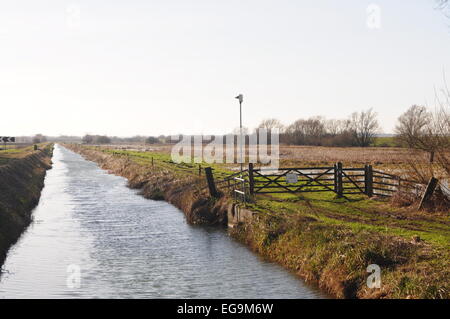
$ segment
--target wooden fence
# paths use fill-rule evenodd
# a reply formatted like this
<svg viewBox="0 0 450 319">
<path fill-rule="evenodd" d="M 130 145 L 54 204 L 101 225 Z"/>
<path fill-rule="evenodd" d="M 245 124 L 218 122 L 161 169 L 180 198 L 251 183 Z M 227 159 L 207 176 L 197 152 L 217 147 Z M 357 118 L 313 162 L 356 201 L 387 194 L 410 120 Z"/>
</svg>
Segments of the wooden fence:
<svg viewBox="0 0 450 319">
<path fill-rule="evenodd" d="M 414 181 L 410 181 L 403 179 L 398 176 L 374 169 L 370 164 L 362 167 L 345 167 L 339 162 L 332 166 L 281 168 L 273 170 L 263 168 L 255 169 L 252 163 L 248 164 L 248 169 L 231 174 L 219 171 L 215 172 L 212 167 L 204 167 L 200 164 L 188 163 L 176 163 L 171 160 L 157 160 L 166 164 L 174 165 L 179 170 L 190 174 L 200 176 L 205 175 L 210 194 L 214 197 L 218 196 L 219 190 L 228 191 L 235 197 L 246 198 L 250 195 L 286 193 L 297 194 L 301 193 L 334 192 L 339 198 L 348 195 L 387 196 L 391 196 L 399 190 L 405 190 L 422 193 L 426 186 Z M 148 160 L 150 158 L 144 154 L 132 156 L 142 157 Z M 127 155 L 120 152 L 113 151 L 114 154 Z M 154 160 L 151 156 L 151 165 L 153 166 Z"/>
<path fill-rule="evenodd" d="M 234 193 L 248 193 L 249 195 L 287 193 L 296 194 L 300 193 L 333 192 L 339 197 L 345 197 L 345 195 L 367 195 L 368 197 L 377 196 L 390 196 L 394 193 L 402 188 L 413 188 L 417 186 L 417 182 L 404 180 L 398 176 L 373 169 L 372 165 L 367 165 L 358 168 L 352 167 L 344 167 L 341 163 L 337 163 L 333 166 L 323 167 L 313 167 L 281 168 L 277 170 L 270 170 L 262 168 L 255 169 L 250 162 L 248 169 L 242 172 L 231 174 L 224 178 L 217 178 L 211 177 L 218 189 L 228 190 Z"/>
</svg>

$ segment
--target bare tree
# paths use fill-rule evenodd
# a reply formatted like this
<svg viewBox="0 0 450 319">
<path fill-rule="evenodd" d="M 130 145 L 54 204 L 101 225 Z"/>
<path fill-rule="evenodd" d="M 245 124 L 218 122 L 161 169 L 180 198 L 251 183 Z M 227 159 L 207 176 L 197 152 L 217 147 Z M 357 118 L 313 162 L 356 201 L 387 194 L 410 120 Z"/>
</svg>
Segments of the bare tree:
<svg viewBox="0 0 450 319">
<path fill-rule="evenodd" d="M 325 121 L 323 117 L 312 117 L 304 122 L 304 126 L 303 127 L 305 136 L 307 137 L 307 144 L 314 145 L 321 145 L 322 139 L 326 132 L 325 127 L 324 121 Z"/>
<path fill-rule="evenodd" d="M 108 136 L 104 135 L 100 135 L 96 136 L 94 141 L 95 141 L 96 144 L 109 144 L 111 143 L 111 139 Z"/>
<path fill-rule="evenodd" d="M 395 130 L 397 135 L 397 139 L 412 149 L 421 150 L 429 153 L 429 160 L 432 164 L 435 160 L 435 155 L 439 153 L 440 160 L 445 159 L 441 157 L 446 155 L 446 150 L 449 146 L 450 127 L 449 114 L 448 110 L 442 105 L 436 109 L 434 113 L 428 111 L 426 107 L 422 106 L 414 105 L 400 116 Z"/>
<path fill-rule="evenodd" d="M 396 136 L 399 141 L 404 144 L 411 148 L 419 148 L 423 149 L 426 148 L 421 141 L 422 136 L 426 135 L 427 128 L 432 118 L 431 113 L 423 106 L 413 105 L 404 113 L 398 118 L 398 123 L 395 129 Z"/>
<path fill-rule="evenodd" d="M 366 147 L 370 145 L 373 141 L 376 133 L 380 130 L 380 127 L 377 119 L 377 115 L 371 108 L 366 111 L 356 112 L 351 115 L 350 121 L 350 125 L 354 140 L 357 145 L 362 147 Z"/>
<path fill-rule="evenodd" d="M 151 136 L 150 136 L 146 138 L 145 143 L 148 144 L 155 144 L 160 143 L 160 141 L 157 137 Z"/>
<path fill-rule="evenodd" d="M 349 120 L 335 119 L 325 120 L 325 126 L 326 134 L 330 135 L 331 136 L 336 136 L 343 133 L 348 130 L 349 126 Z"/>
<path fill-rule="evenodd" d="M 304 120 L 298 120 L 293 123 L 287 126 L 284 131 L 284 138 L 283 140 L 289 144 L 300 144 L 299 137 L 301 124 L 299 123 Z"/>
<path fill-rule="evenodd" d="M 113 139 L 105 135 L 91 135 L 87 134 L 82 138 L 82 142 L 85 144 L 110 144 L 112 140 Z M 115 137 L 113 138 L 117 140 L 117 137 Z"/>
<path fill-rule="evenodd" d="M 432 127 L 434 128 L 437 142 L 437 150 L 436 148 L 438 162 L 443 170 L 450 176 L 450 91 L 446 85 L 446 89 L 441 90 L 441 96 L 437 95 L 436 99 L 438 104 L 437 110 L 434 114 L 433 119 L 433 123 Z M 445 76 L 444 79 L 445 82 Z"/>
<path fill-rule="evenodd" d="M 82 142 L 85 144 L 92 144 L 94 140 L 94 136 L 87 134 L 82 138 Z"/>
<path fill-rule="evenodd" d="M 282 130 L 284 126 L 283 125 L 279 120 L 274 118 L 269 118 L 271 119 L 266 119 L 264 120 L 259 124 L 257 129 L 261 128 L 266 130 L 269 131 L 273 129 L 279 129 L 280 131 Z"/>
<path fill-rule="evenodd" d="M 319 116 L 317 117 L 313 117 L 306 120 L 302 119 L 296 121 L 287 127 L 284 132 L 286 139 L 289 143 L 300 145 L 321 145 L 322 139 L 326 133 L 325 123 L 325 119 Z"/>
<path fill-rule="evenodd" d="M 42 143 L 47 141 L 47 140 L 46 136 L 45 136 L 41 134 L 37 134 L 33 137 L 32 142 L 35 143 Z"/>
<path fill-rule="evenodd" d="M 276 132 L 274 130 L 278 130 L 277 134 L 283 131 L 284 129 L 284 125 L 277 119 L 273 118 L 269 118 L 262 121 L 255 130 L 255 132 L 257 139 L 258 143 L 260 143 L 260 134 L 261 130 L 265 130 L 264 134 L 268 134 L 267 139 L 267 141 L 270 145 L 271 141 L 271 134 Z"/>
</svg>

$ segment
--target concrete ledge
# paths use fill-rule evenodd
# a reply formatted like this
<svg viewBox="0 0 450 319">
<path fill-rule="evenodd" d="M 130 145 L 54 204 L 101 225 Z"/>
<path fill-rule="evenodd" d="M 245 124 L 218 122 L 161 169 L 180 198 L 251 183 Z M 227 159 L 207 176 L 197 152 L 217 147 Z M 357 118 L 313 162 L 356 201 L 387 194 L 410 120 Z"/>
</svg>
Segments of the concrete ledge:
<svg viewBox="0 0 450 319">
<path fill-rule="evenodd" d="M 252 221 L 254 215 L 258 214 L 257 213 L 240 206 L 239 204 L 230 204 L 228 207 L 227 215 L 228 219 L 228 226 L 229 228 L 233 228 L 240 224 L 241 223 L 246 223 Z"/>
</svg>

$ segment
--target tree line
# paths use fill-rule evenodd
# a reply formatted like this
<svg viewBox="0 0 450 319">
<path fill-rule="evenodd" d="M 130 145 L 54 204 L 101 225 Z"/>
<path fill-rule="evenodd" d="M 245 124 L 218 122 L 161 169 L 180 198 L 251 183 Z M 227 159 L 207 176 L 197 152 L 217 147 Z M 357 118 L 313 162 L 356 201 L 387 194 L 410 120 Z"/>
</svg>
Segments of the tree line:
<svg viewBox="0 0 450 319">
<path fill-rule="evenodd" d="M 380 132 L 380 127 L 376 113 L 371 109 L 353 113 L 348 119 L 326 119 L 321 116 L 317 116 L 306 119 L 299 119 L 291 124 L 285 126 L 278 120 L 274 118 L 263 120 L 256 130 L 264 129 L 268 131 L 278 129 L 280 133 L 280 142 L 289 145 L 304 145 L 327 146 L 356 146 L 365 147 L 370 146 L 373 142 L 376 134 Z"/>
<path fill-rule="evenodd" d="M 87 144 L 120 144 L 120 143 L 124 144 L 128 143 L 132 144 L 141 143 L 150 144 L 165 143 L 170 138 L 163 135 L 157 137 L 153 136 L 143 136 L 139 135 L 131 137 L 123 137 L 100 135 L 95 135 L 87 134 L 82 137 L 82 143 Z"/>
<path fill-rule="evenodd" d="M 352 146 L 367 147 L 373 145 L 375 138 L 381 131 L 377 115 L 372 109 L 352 113 L 347 119 L 327 119 L 321 116 L 317 116 L 306 119 L 299 119 L 288 125 L 283 125 L 278 119 L 272 118 L 263 120 L 253 132 L 257 134 L 262 128 L 269 132 L 278 129 L 280 143 L 288 145 L 335 146 Z M 395 129 L 395 144 L 424 151 L 430 153 L 430 162 L 434 161 L 436 155 L 440 149 L 449 149 L 449 107 L 443 105 L 434 111 L 428 110 L 425 106 L 413 105 L 398 118 L 397 125 Z M 144 143 L 148 144 L 169 143 L 176 143 L 176 141 L 171 141 L 170 136 L 161 135 L 157 136 L 111 137 L 104 135 L 94 135 L 86 134 L 81 141 L 86 144 Z M 249 130 L 245 127 L 243 133 L 248 141 Z M 235 129 L 230 135 L 239 136 L 239 129 Z"/>
</svg>

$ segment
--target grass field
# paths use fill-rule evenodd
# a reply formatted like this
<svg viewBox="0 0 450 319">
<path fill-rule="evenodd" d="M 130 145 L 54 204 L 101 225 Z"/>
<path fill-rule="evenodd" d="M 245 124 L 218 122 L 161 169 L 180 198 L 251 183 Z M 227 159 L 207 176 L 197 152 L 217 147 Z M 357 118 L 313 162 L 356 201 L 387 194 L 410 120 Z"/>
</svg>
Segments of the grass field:
<svg viewBox="0 0 450 319">
<path fill-rule="evenodd" d="M 400 143 L 397 141 L 395 137 L 376 137 L 374 140 L 374 141 L 371 146 L 376 147 L 401 147 Z"/>
<path fill-rule="evenodd" d="M 20 158 L 22 158 L 34 152 L 34 147 L 33 145 L 21 148 L 9 148 L 5 150 L 0 150 L 0 165 L 2 165 L 7 164 L 10 160 Z M 41 148 L 45 147 L 48 143 L 42 143 L 37 145 L 39 146 L 37 147 Z"/>
<path fill-rule="evenodd" d="M 342 162 L 345 164 L 369 164 L 395 167 L 395 166 L 407 164 L 411 157 L 408 149 L 391 146 L 387 147 L 334 147 L 308 146 L 302 146 L 280 145 L 279 151 L 280 157 L 280 162 L 282 166 L 288 166 L 294 164 L 305 164 L 309 165 L 322 164 L 333 164 L 337 162 Z M 134 151 L 143 152 L 141 151 L 153 152 L 170 155 L 173 145 L 169 144 L 157 144 L 151 145 L 135 144 L 133 145 L 106 145 L 100 147 L 126 151 Z M 427 153 L 419 153 L 419 157 L 415 159 L 426 163 L 428 159 Z M 382 139 L 388 139 L 392 140 L 393 138 L 387 137 Z M 246 150 L 248 154 L 248 146 Z"/>
<path fill-rule="evenodd" d="M 369 147 L 365 148 L 355 147 L 330 147 L 308 146 L 280 146 L 280 158 L 282 164 L 316 164 L 330 164 L 338 162 L 342 162 L 345 164 L 362 164 L 383 165 L 385 166 L 406 164 L 410 158 L 410 154 L 408 150 L 403 148 L 387 147 Z M 428 157 L 424 154 L 420 159 L 426 162 Z"/>
</svg>

